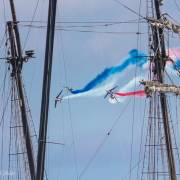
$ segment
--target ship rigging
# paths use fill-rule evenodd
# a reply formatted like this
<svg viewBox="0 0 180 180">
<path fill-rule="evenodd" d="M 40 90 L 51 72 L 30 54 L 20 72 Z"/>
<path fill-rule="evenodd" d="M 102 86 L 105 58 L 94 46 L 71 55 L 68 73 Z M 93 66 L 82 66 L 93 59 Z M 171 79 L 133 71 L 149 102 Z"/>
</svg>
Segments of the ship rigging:
<svg viewBox="0 0 180 180">
<path fill-rule="evenodd" d="M 2 41 L 5 45 L 5 54 L 0 59 L 5 62 L 8 68 L 4 77 L 2 92 L 2 104 L 0 126 L 2 129 L 2 137 L 0 141 L 1 147 L 0 179 L 7 180 L 20 179 L 42 180 L 49 179 L 47 170 L 48 164 L 47 160 L 49 144 L 63 147 L 56 155 L 52 154 L 55 162 L 59 152 L 60 152 L 60 158 L 70 159 L 70 155 L 65 155 L 64 149 L 72 149 L 74 169 L 68 164 L 68 171 L 66 179 L 73 176 L 73 170 L 77 180 L 83 180 L 86 174 L 113 134 L 118 124 L 121 124 L 122 132 L 124 128 L 123 120 L 132 119 L 132 122 L 126 126 L 126 133 L 131 130 L 131 134 L 128 136 L 130 140 L 130 155 L 125 155 L 130 161 L 127 175 L 123 179 L 134 180 L 134 169 L 137 174 L 136 180 L 178 180 L 180 175 L 180 167 L 179 144 L 176 138 L 176 132 L 174 124 L 174 119 L 178 120 L 178 104 L 180 92 L 179 79 L 180 66 L 179 68 L 180 56 L 170 54 L 173 48 L 169 46 L 171 38 L 177 37 L 180 33 L 180 25 L 166 12 L 161 12 L 165 3 L 163 0 L 146 0 L 146 16 L 141 13 L 142 0 L 139 3 L 139 13 L 131 8 L 120 0 L 113 0 L 128 12 L 138 17 L 138 20 L 104 21 L 67 21 L 57 20 L 57 14 L 60 13 L 57 0 L 48 0 L 48 21 L 34 20 L 35 13 L 31 21 L 18 20 L 14 0 L 9 0 L 10 9 L 12 20 L 6 21 L 5 27 L 5 35 Z M 117 36 L 121 39 L 134 35 L 137 37 L 137 47 L 130 50 L 118 65 L 105 66 L 104 70 L 97 74 L 94 79 L 90 80 L 81 88 L 72 87 L 78 82 L 74 75 L 73 79 L 75 83 L 69 86 L 68 82 L 67 73 L 74 73 L 71 65 L 67 68 L 62 44 L 61 51 L 56 50 L 58 42 L 63 43 L 62 32 L 67 33 L 96 34 L 96 38 L 103 35 L 99 46 L 103 45 L 104 39 L 106 35 Z M 24 85 L 24 76 L 23 72 L 26 66 L 32 63 L 32 59 L 36 58 L 36 50 L 26 50 L 21 40 L 21 28 L 33 28 L 37 30 L 47 29 L 45 55 L 43 74 L 41 99 L 40 118 L 34 123 L 32 116 L 28 98 Z M 62 132 L 61 138 L 64 142 L 57 142 L 49 140 L 48 128 L 50 127 L 48 119 L 52 120 L 57 119 L 57 116 L 51 117 L 53 113 L 58 113 L 59 120 L 63 119 L 62 112 L 65 106 L 68 117 L 71 137 L 65 141 L 64 129 L 59 124 L 55 124 L 51 133 L 57 134 L 54 130 L 57 125 Z M 139 102 L 144 100 L 142 107 L 144 113 L 140 141 L 140 150 L 133 159 L 134 135 L 134 125 L 138 126 L 139 118 L 142 114 L 140 108 L 136 111 L 136 100 Z M 63 75 L 56 68 L 56 75 L 53 76 L 53 60 L 57 59 L 61 54 L 63 61 L 61 69 L 64 69 L 64 83 L 60 86 L 51 81 L 51 77 L 59 82 L 59 74 Z M 92 126 L 92 131 L 98 134 L 104 132 L 104 137 L 99 139 L 93 133 L 88 136 L 92 138 L 88 143 L 86 138 L 82 144 L 77 141 L 81 138 L 84 138 L 89 129 L 84 130 L 81 126 L 88 119 L 90 124 L 92 118 L 97 124 Z M 79 57 L 84 53 L 81 49 L 78 54 L 75 60 L 72 54 L 76 54 L 74 49 L 70 54 L 68 49 L 67 53 L 73 60 L 74 66 L 79 68 L 75 74 L 81 79 L 86 78 L 85 74 L 88 69 L 82 70 L 79 64 L 86 68 L 86 63 L 75 63 Z M 77 121 L 82 116 L 84 117 L 83 121 L 76 122 L 78 128 L 81 127 L 80 136 L 75 137 L 75 132 L 72 120 L 73 116 L 72 111 Z M 108 178 L 106 170 L 108 166 L 107 161 L 102 160 L 106 167 L 101 164 L 99 171 L 104 175 L 103 179 Z M 4 137 L 5 131 L 4 127 L 6 123 L 5 119 L 9 120 L 10 128 L 7 130 L 9 141 L 7 144 Z M 145 50 L 141 51 L 142 36 L 148 35 L 147 42 L 148 46 Z M 91 100 L 81 101 L 81 97 L 95 97 L 96 106 L 92 104 Z M 118 113 L 118 118 L 111 122 L 108 118 L 109 114 L 114 116 L 114 112 Z M 86 160 L 79 166 L 78 162 L 77 148 L 80 148 L 79 159 Z M 141 24 L 148 25 L 148 33 L 141 29 Z M 99 54 L 96 49 L 98 46 L 95 39 L 92 50 Z M 90 179 L 100 172 L 95 171 L 88 176 Z M 5 81 L 7 77 L 9 71 L 9 85 L 7 88 Z M 56 163 L 51 170 L 57 169 L 60 163 Z M 56 39 L 56 32 L 60 32 L 60 40 Z M 87 159 L 83 156 L 85 151 L 90 154 Z M 3 173 L 3 166 L 7 166 L 7 173 Z M 136 33 L 133 27 L 138 23 L 138 29 Z M 54 52 L 58 51 L 60 55 L 52 57 Z M 122 115 L 128 110 L 126 118 L 122 119 Z M 104 125 L 97 123 L 97 119 L 103 121 Z M 124 160 L 122 168 L 129 165 Z M 79 107 L 77 103 L 73 104 L 76 100 L 81 102 Z M 103 118 L 97 118 L 97 113 L 101 114 Z M 134 159 L 139 160 L 133 167 Z M 115 105 L 107 104 L 107 99 Z M 91 36 L 86 45 L 92 42 Z M 10 113 L 6 116 L 6 112 L 9 107 Z M 51 88 L 51 84 L 56 86 L 55 90 Z M 106 132 L 99 130 L 104 126 Z M 123 27 L 127 25 L 131 25 L 129 29 Z M 79 43 L 81 40 L 79 37 L 75 40 Z M 54 100 L 56 109 L 51 110 L 53 104 L 54 109 Z M 125 51 L 128 43 L 124 43 Z M 172 81 L 172 77 L 176 77 L 176 81 Z M 8 96 L 4 104 L 5 94 Z M 92 113 L 91 109 L 95 109 L 96 113 Z M 91 70 L 98 69 L 95 65 Z M 8 156 L 3 156 L 6 150 Z M 112 156 L 117 155 L 113 150 Z M 50 179 L 54 179 L 55 175 L 53 174 Z M 101 108 L 103 102 L 105 110 Z M 39 0 L 35 9 L 37 11 Z M 39 87 L 41 83 L 35 82 Z M 126 105 L 122 104 L 128 99 Z M 174 108 L 169 105 L 176 104 Z M 63 127 L 66 122 L 62 121 Z M 83 58 L 88 56 L 85 53 Z M 137 76 L 140 71 L 141 76 Z M 86 116 L 89 112 L 91 116 Z M 67 166 L 66 161 L 63 165 Z M 130 111 L 133 117 L 130 117 Z M 146 128 L 146 134 L 143 132 Z M 81 48 L 85 47 L 84 43 Z M 56 93 L 60 91 L 56 97 Z M 147 124 L 147 128 L 143 127 Z"/>
</svg>

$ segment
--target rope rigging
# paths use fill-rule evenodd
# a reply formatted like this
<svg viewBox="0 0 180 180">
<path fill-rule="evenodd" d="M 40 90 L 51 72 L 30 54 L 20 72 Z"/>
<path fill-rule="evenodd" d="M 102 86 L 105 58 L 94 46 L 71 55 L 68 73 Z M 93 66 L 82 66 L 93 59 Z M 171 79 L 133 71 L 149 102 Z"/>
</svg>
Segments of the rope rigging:
<svg viewBox="0 0 180 180">
<path fill-rule="evenodd" d="M 127 35 L 134 34 L 138 36 L 137 41 L 137 47 L 141 47 L 141 35 L 148 33 L 146 32 L 141 32 L 140 24 L 144 24 L 147 19 L 142 16 L 139 8 L 139 12 L 135 11 L 124 4 L 123 4 L 118 0 L 114 0 L 130 11 L 135 14 L 140 18 L 137 20 L 131 20 L 115 22 L 87 22 L 56 22 L 57 25 L 55 29 L 61 33 L 64 31 L 69 32 L 96 33 L 99 34 L 115 34 L 120 35 L 118 34 Z M 96 150 L 82 171 L 79 174 L 79 170 L 77 159 L 76 147 L 76 143 L 74 139 L 73 124 L 71 124 L 72 137 L 73 139 L 73 153 L 76 172 L 77 179 L 81 179 L 88 170 L 95 159 L 100 152 L 114 128 L 117 124 L 120 118 L 115 121 L 113 125 L 105 135 L 104 139 L 100 142 Z M 25 41 L 23 45 L 23 50 L 25 48 L 29 38 L 32 28 L 43 29 L 48 27 L 43 24 L 38 23 L 46 23 L 46 22 L 34 20 L 37 12 L 39 1 L 38 0 L 31 21 L 20 21 L 20 26 L 28 28 L 28 32 Z M 122 24 L 133 24 L 138 22 L 138 28 L 137 32 L 121 32 L 110 30 L 108 32 L 108 28 L 111 27 L 118 26 Z M 153 104 L 154 108 L 154 112 L 150 112 L 158 119 L 160 119 L 160 104 L 159 104 L 154 100 Z M 137 167 L 139 168 L 140 163 L 145 159 L 140 159 L 134 166 L 130 161 L 130 166 L 128 174 L 129 179 L 131 179 L 132 171 Z M 20 152 L 20 151 L 18 143 L 16 145 L 16 153 L 17 157 L 23 155 L 24 161 L 28 162 L 25 154 L 25 149 Z M 157 133 L 157 129 L 159 128 L 159 136 L 162 137 L 163 135 L 163 129 L 156 124 L 156 128 L 155 126 L 153 131 L 152 128 L 150 133 L 155 138 L 155 135 L 152 133 Z M 135 112 L 133 109 L 132 139 L 131 154 L 131 159 L 134 159 L 132 154 L 133 150 L 133 126 L 135 118 L 134 116 Z M 19 120 L 18 119 L 20 115 L 18 110 L 13 107 L 12 111 L 14 112 L 15 116 L 15 120 Z M 18 132 L 16 127 L 16 132 L 14 132 L 14 138 L 11 134 L 12 138 L 10 141 L 15 140 L 17 143 Z M 18 171 L 17 179 L 22 179 L 24 174 L 20 171 Z M 161 150 L 162 163 L 163 165 L 166 160 L 163 159 L 165 155 L 163 150 Z M 17 99 L 17 93 L 14 86 L 13 94 Z M 20 164 L 19 159 L 16 159 L 16 165 L 20 168 Z M 154 51 L 157 51 L 153 54 L 155 57 L 160 49 L 159 47 Z M 24 171 L 28 174 L 28 168 L 26 163 Z M 32 125 L 34 132 L 35 136 L 37 136 L 33 124 Z M 150 151 L 156 153 L 155 147 Z M 71 116 L 70 107 L 70 103 L 69 105 L 69 116 Z M 149 24 L 153 25 L 153 20 L 151 19 Z M 13 102 L 13 106 L 17 106 L 18 103 Z M 166 172 L 166 167 L 163 167 L 163 172 Z M 134 109 L 136 105 L 134 97 Z M 4 117 L 2 121 L 2 127 L 4 123 Z M 157 89 L 152 92 L 155 93 L 158 91 Z M 157 105 L 157 110 L 155 107 L 155 102 Z M 120 92 L 118 93 L 122 95 L 124 93 Z M 159 162 L 158 156 L 156 161 Z M 156 27 L 159 25 L 155 24 L 154 26 Z M 102 30 L 97 28 L 105 28 Z M 3 36 L 2 42 L 5 40 Z M 67 81 L 67 76 L 66 79 L 66 84 L 68 84 Z M 21 131 L 21 138 L 23 136 Z M 155 139 L 152 140 L 154 144 Z M 9 152 L 10 156 L 13 154 Z M 71 123 L 72 123 L 72 119 L 70 118 Z M 70 102 L 68 98 L 68 104 Z M 17 123 L 16 126 L 20 126 Z M 25 92 L 24 86 L 23 91 Z M 153 61 L 156 59 L 154 57 Z M 19 152 L 23 154 L 18 154 Z M 152 123 L 156 123 L 155 121 Z M 47 141 L 43 141 L 47 143 Z M 127 176 L 124 178 L 125 180 Z M 0 45 L 1 48 L 1 42 Z M 0 123 L 1 126 L 1 120 Z M 65 62 L 64 65 L 65 67 Z M 136 72 L 135 75 L 136 77 Z M 29 106 L 28 109 L 29 111 Z"/>
</svg>

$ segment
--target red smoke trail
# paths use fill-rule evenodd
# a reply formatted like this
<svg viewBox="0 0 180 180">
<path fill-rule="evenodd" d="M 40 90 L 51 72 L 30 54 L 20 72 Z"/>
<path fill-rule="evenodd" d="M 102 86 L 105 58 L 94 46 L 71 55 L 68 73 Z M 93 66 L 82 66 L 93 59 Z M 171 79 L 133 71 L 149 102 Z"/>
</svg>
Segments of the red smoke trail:
<svg viewBox="0 0 180 180">
<path fill-rule="evenodd" d="M 144 90 L 138 90 L 138 91 L 124 92 L 118 92 L 114 93 L 115 95 L 120 96 L 145 96 L 146 94 Z"/>
</svg>

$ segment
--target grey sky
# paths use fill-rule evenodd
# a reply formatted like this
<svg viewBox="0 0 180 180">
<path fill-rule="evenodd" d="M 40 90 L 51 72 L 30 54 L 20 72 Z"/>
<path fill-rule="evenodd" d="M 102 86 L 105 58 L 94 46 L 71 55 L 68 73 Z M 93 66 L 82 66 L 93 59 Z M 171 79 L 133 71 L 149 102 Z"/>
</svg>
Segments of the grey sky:
<svg viewBox="0 0 180 180">
<path fill-rule="evenodd" d="M 128 174 L 130 165 L 130 159 L 132 139 L 132 128 L 134 99 L 128 99 L 125 103 L 113 105 L 108 103 L 103 97 L 93 98 L 81 98 L 59 104 L 55 110 L 54 105 L 54 99 L 62 87 L 67 85 L 74 88 L 79 88 L 94 77 L 105 68 L 111 66 L 119 64 L 131 49 L 137 48 L 147 52 L 147 27 L 144 23 L 140 25 L 140 32 L 143 33 L 137 42 L 138 37 L 135 33 L 138 29 L 138 24 L 120 24 L 115 26 L 90 28 L 70 28 L 74 30 L 88 30 L 122 32 L 134 32 L 134 34 L 112 34 L 90 33 L 62 31 L 56 31 L 51 95 L 48 138 L 49 141 L 55 141 L 65 143 L 65 146 L 61 146 L 48 144 L 47 153 L 47 162 L 46 167 L 48 176 L 50 180 L 77 180 L 77 176 L 84 172 L 81 177 L 81 180 L 103 179 L 104 180 L 119 180 Z M 117 21 L 138 20 L 138 17 L 123 7 L 113 0 L 58 0 L 57 21 L 104 21 L 106 22 Z M 34 49 L 36 53 L 36 58 L 25 64 L 23 73 L 25 86 L 37 132 L 38 130 L 41 97 L 42 75 L 44 56 L 46 29 L 42 29 L 32 28 L 27 42 L 25 47 L 27 51 L 29 49 Z M 144 110 L 145 99 L 135 99 L 135 118 L 134 116 L 132 167 L 138 162 L 141 134 L 141 128 Z M 20 21 L 30 21 L 37 1 L 37 0 L 26 1 L 24 0 L 15 0 L 17 12 L 17 16 Z M 40 0 L 35 20 L 47 21 L 47 0 Z M 174 1 L 165 1 L 164 13 L 168 9 L 169 14 L 173 16 L 177 21 L 180 17 L 180 13 L 175 5 Z M 10 19 L 8 1 L 5 0 L 5 10 L 6 18 L 4 19 L 3 10 L 0 11 L 0 38 L 1 40 L 4 32 L 4 21 Z M 139 5 L 139 0 L 119 0 L 137 12 Z M 29 24 L 26 22 L 21 22 L 20 27 L 22 42 L 24 44 L 28 28 L 23 26 Z M 126 84 L 135 74 L 135 69 L 121 79 L 118 86 Z M 88 163 L 106 136 L 107 138 L 104 144 L 93 160 L 87 168 Z M 112 133 L 108 137 L 107 134 L 119 115 L 123 111 L 123 115 L 113 129 Z M 146 16 L 145 1 L 142 1 L 141 15 Z M 172 38 L 174 42 L 169 46 L 174 47 L 179 46 L 179 39 Z M 128 110 L 123 110 L 126 105 L 131 100 Z M 132 173 L 132 177 L 137 174 L 137 169 Z M 3 0 L 0 0 L 0 7 L 3 7 Z M 3 62 L 0 62 L 1 69 L 4 69 Z M 4 71 L 1 71 L 1 83 Z M 75 24 L 59 24 L 65 26 Z M 1 47 L 0 51 L 3 57 L 3 50 Z M 146 128 L 144 128 L 144 133 L 146 132 Z"/>
</svg>

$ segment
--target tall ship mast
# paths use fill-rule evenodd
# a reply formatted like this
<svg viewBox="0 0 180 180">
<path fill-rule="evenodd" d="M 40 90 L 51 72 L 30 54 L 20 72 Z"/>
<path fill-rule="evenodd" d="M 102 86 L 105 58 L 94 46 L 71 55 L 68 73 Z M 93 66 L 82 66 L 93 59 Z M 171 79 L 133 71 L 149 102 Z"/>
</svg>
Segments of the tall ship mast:
<svg viewBox="0 0 180 180">
<path fill-rule="evenodd" d="M 44 82 L 42 93 L 42 99 L 40 124 L 39 133 L 38 143 L 39 147 L 37 153 L 37 161 L 36 163 L 35 153 L 33 149 L 32 135 L 30 131 L 30 127 L 31 123 L 28 116 L 28 108 L 27 100 L 25 94 L 25 90 L 23 86 L 22 76 L 21 71 L 22 73 L 23 64 L 33 57 L 35 51 L 31 50 L 25 51 L 25 55 L 23 55 L 21 42 L 18 24 L 19 23 L 17 19 L 16 14 L 15 5 L 13 0 L 9 0 L 10 7 L 12 16 L 12 21 L 7 21 L 7 32 L 8 36 L 7 47 L 9 44 L 8 56 L 9 57 L 5 58 L 11 67 L 10 68 L 11 72 L 12 92 L 11 98 L 12 118 L 10 129 L 10 139 L 13 138 L 13 133 L 17 133 L 17 138 L 14 145 L 10 140 L 9 155 L 9 162 L 7 174 L 11 174 L 9 170 L 13 167 L 11 161 L 11 155 L 16 156 L 18 163 L 20 160 L 19 155 L 23 155 L 22 163 L 24 163 L 24 170 L 19 170 L 21 165 L 18 165 L 17 170 L 22 176 L 18 174 L 18 178 L 23 179 L 40 180 L 44 179 L 45 167 L 44 169 L 45 153 L 46 139 L 47 129 L 49 98 L 51 78 L 52 59 L 53 53 L 53 47 L 54 33 L 56 13 L 56 7 L 57 1 L 49 1 L 48 27 L 47 30 L 47 38 L 45 55 L 44 74 L 43 82 Z M 11 152 L 14 147 L 12 146 L 17 146 L 16 152 L 12 154 Z M 35 135 L 34 136 L 38 138 L 34 130 Z"/>
<path fill-rule="evenodd" d="M 147 163 L 146 175 L 143 175 L 145 179 L 147 178 L 155 180 L 156 179 L 162 179 L 164 178 L 174 180 L 178 180 L 179 164 L 179 153 L 177 147 L 176 140 L 174 136 L 174 131 L 169 107 L 168 106 L 167 93 L 175 93 L 178 97 L 178 93 L 174 92 L 172 88 L 168 90 L 166 86 L 170 87 L 175 84 L 165 85 L 165 78 L 166 76 L 165 71 L 165 67 L 169 59 L 169 55 L 167 49 L 167 44 L 165 41 L 165 36 L 164 32 L 167 28 L 165 24 L 168 22 L 170 25 L 170 21 L 167 20 L 161 12 L 161 8 L 163 1 L 155 0 L 153 1 L 147 1 L 147 5 L 149 12 L 147 19 L 151 19 L 149 22 L 149 51 L 150 55 L 149 59 L 150 63 L 150 81 L 143 83 L 146 87 L 146 89 L 153 87 L 160 87 L 160 89 L 154 91 L 150 99 L 149 111 L 148 128 L 147 138 L 146 145 L 147 146 L 146 150 L 148 162 Z M 163 26 L 162 26 L 157 23 L 154 24 L 155 20 L 157 22 L 162 22 Z M 165 91 L 160 91 L 165 87 L 166 87 Z M 172 26 L 169 31 L 173 31 Z M 178 92 L 179 90 L 178 86 L 177 88 Z"/>
<path fill-rule="evenodd" d="M 180 14 L 180 3 L 176 0 L 172 2 L 161 0 L 137 0 L 133 1 L 113 0 L 106 2 L 102 0 L 97 1 L 78 0 L 74 1 L 40 0 L 33 0 L 25 5 L 18 0 L 0 1 L 0 6 L 3 10 L 0 19 L 2 23 L 0 39 L 0 174 L 1 180 L 38 180 L 57 179 L 67 180 L 71 179 L 82 180 L 98 179 L 109 180 L 176 180 L 180 179 L 180 168 L 179 143 L 178 139 L 180 135 L 179 124 L 180 85 L 179 81 L 180 71 L 180 46 L 179 42 L 180 26 L 177 18 Z M 28 16 L 33 9 L 33 15 L 29 21 Z M 179 15 L 173 18 L 174 14 Z"/>
</svg>

